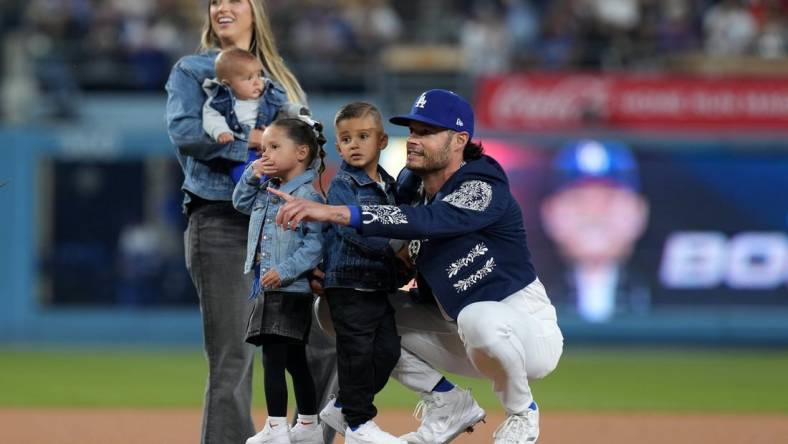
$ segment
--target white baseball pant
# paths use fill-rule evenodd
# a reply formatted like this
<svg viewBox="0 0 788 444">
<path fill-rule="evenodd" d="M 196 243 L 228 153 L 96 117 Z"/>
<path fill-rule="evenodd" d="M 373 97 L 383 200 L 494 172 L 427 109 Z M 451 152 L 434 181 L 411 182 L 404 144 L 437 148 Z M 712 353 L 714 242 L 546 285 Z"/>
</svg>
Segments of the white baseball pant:
<svg viewBox="0 0 788 444">
<path fill-rule="evenodd" d="M 528 380 L 543 378 L 556 368 L 563 349 L 563 337 L 557 323 L 555 308 L 551 304 L 539 279 L 499 302 L 487 301 L 470 304 L 460 312 L 456 323 L 446 320 L 435 306 L 411 303 L 401 294 L 395 294 L 390 298 L 396 312 L 397 329 L 402 338 L 402 355 L 391 376 L 409 388 L 419 392 L 430 392 L 443 376 L 442 371 L 465 376 L 486 378 L 492 381 L 494 391 L 508 413 L 524 414 L 533 400 Z M 331 334 L 333 329 L 325 303 L 317 306 L 317 317 L 322 328 Z"/>
<path fill-rule="evenodd" d="M 445 320 L 437 308 L 409 303 L 395 296 L 392 301 L 395 306 L 398 330 L 402 338 L 403 353 L 392 375 L 404 385 L 416 391 L 430 392 L 443 376 L 439 370 L 466 376 L 487 378 L 492 381 L 494 392 L 508 413 L 523 414 L 533 400 L 528 380 L 543 378 L 556 368 L 563 349 L 563 337 L 557 323 L 555 308 L 551 304 L 539 279 L 500 302 L 488 301 L 470 304 L 460 312 L 456 323 Z"/>
</svg>

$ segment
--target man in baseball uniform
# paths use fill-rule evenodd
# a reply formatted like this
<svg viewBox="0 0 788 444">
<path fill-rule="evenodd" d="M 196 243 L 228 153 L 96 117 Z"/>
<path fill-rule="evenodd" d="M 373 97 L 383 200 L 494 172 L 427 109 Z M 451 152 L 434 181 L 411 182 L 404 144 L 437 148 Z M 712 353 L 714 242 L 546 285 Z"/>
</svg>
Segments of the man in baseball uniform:
<svg viewBox="0 0 788 444">
<path fill-rule="evenodd" d="M 501 165 L 483 153 L 482 145 L 472 142 L 475 116 L 469 103 L 451 91 L 433 89 L 419 95 L 409 114 L 391 118 L 392 123 L 409 127 L 406 168 L 398 176 L 399 205 L 328 206 L 274 192 L 288 201 L 277 214 L 277 223 L 293 230 L 301 221 L 316 220 L 355 227 L 362 235 L 409 240 L 409 252 L 418 270 L 418 298 L 393 297 L 403 352 L 393 376 L 406 386 L 421 393 L 424 408 L 420 428 L 402 437 L 410 443 L 447 443 L 482 419 L 485 414 L 467 391 L 455 386 L 444 378 L 441 371 L 489 379 L 508 416 L 493 435 L 495 444 L 534 443 L 539 436 L 539 412 L 528 381 L 544 377 L 555 369 L 564 346 L 555 311 L 531 263 L 520 207 L 510 192 L 508 180 Z"/>
</svg>

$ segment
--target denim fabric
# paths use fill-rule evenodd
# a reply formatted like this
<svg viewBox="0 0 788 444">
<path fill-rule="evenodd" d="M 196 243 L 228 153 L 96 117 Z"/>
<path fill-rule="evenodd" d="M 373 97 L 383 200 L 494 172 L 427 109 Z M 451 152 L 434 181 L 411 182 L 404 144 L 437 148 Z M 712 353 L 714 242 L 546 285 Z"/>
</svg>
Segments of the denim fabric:
<svg viewBox="0 0 788 444">
<path fill-rule="evenodd" d="M 271 199 L 271 205 L 270 212 L 263 212 L 262 207 L 267 209 L 269 196 L 265 191 L 268 182 L 260 183 L 251 173 L 251 169 L 247 167 L 239 183 L 237 195 L 239 205 L 247 209 L 253 216 L 248 225 L 247 246 L 247 254 L 245 268 L 250 271 L 254 263 L 255 247 L 260 238 L 263 223 L 274 228 L 274 219 L 280 205 L 279 198 Z M 316 322 L 312 322 L 306 351 L 310 370 L 314 380 L 320 405 L 325 405 L 329 396 L 337 393 L 338 387 L 338 379 L 336 369 L 336 355 L 334 341 L 322 332 Z M 301 183 L 292 194 L 313 199 L 322 202 L 322 198 L 310 184 L 314 177 L 314 169 L 309 169 L 301 181 L 297 178 L 282 187 L 283 191 L 288 191 L 297 181 Z M 279 291 L 304 291 L 297 288 L 308 288 L 308 284 L 304 286 L 305 278 L 300 277 L 298 284 L 292 284 L 287 290 L 279 288 Z M 328 444 L 333 442 L 335 432 L 329 427 L 324 427 L 324 442 Z M 319 224 L 309 224 L 311 233 L 320 233 L 321 228 Z M 322 251 L 318 250 L 315 264 L 319 262 Z M 315 267 L 306 267 L 307 271 Z"/>
<path fill-rule="evenodd" d="M 311 291 L 305 274 L 318 265 L 322 258 L 323 239 L 322 224 L 317 222 L 309 222 L 301 223 L 297 230 L 285 230 L 275 224 L 276 214 L 283 203 L 281 199 L 267 192 L 268 186 L 274 186 L 271 180 L 261 182 L 254 174 L 250 165 L 244 172 L 233 194 L 233 204 L 238 211 L 251 215 L 248 232 L 246 260 L 243 271 L 248 274 L 257 263 L 258 251 L 261 274 L 272 268 L 276 269 L 281 279 L 281 286 L 278 291 L 307 293 Z M 281 186 L 281 190 L 290 194 L 323 203 L 323 197 L 316 192 L 311 183 L 316 177 L 315 170 L 311 168 Z"/>
<path fill-rule="evenodd" d="M 400 357 L 400 339 L 395 322 L 395 312 L 388 299 L 388 291 L 369 292 L 343 288 L 334 288 L 326 291 L 328 305 L 336 334 L 336 348 L 338 356 L 339 398 L 342 404 L 342 411 L 349 426 L 358 426 L 377 416 L 377 410 L 373 403 L 375 395 L 383 389 Z"/>
<path fill-rule="evenodd" d="M 224 116 L 226 122 L 229 128 L 234 132 L 242 132 L 246 135 L 252 129 L 242 127 L 235 113 L 235 109 L 236 100 L 230 88 L 216 81 L 212 81 L 207 88 L 211 97 L 209 106 Z M 287 101 L 286 91 L 277 83 L 266 78 L 264 88 L 260 101 L 255 128 L 261 128 L 273 121 L 279 110 Z"/>
<path fill-rule="evenodd" d="M 213 141 L 203 130 L 202 111 L 206 96 L 202 86 L 204 80 L 215 77 L 214 62 L 218 49 L 200 54 L 187 56 L 178 61 L 171 71 L 166 87 L 167 92 L 166 119 L 169 137 L 175 146 L 175 152 L 185 177 L 182 189 L 204 199 L 224 202 L 202 206 L 189 216 L 189 227 L 185 233 L 186 263 L 198 293 L 203 323 L 204 345 L 209 367 L 201 440 L 202 444 L 242 443 L 255 432 L 250 414 L 252 361 L 255 347 L 243 342 L 248 318 L 250 280 L 242 274 L 250 218 L 232 209 L 231 202 L 235 183 L 228 174 L 232 168 L 246 162 L 249 148 L 244 140 L 221 145 Z M 336 357 L 332 341 L 313 324 L 307 355 L 322 403 L 337 390 Z M 324 434 L 327 443 L 332 442 L 334 431 L 326 430 Z M 288 114 L 306 114 L 299 107 Z M 189 203 L 189 194 L 185 192 L 184 205 Z"/>
<path fill-rule="evenodd" d="M 190 215 L 184 238 L 186 265 L 197 292 L 203 324 L 204 348 L 208 363 L 208 377 L 205 392 L 201 444 L 242 443 L 255 432 L 250 413 L 252 372 L 255 347 L 244 342 L 248 312 L 249 281 L 242 274 L 243 251 L 249 218 L 233 209 L 228 201 L 201 206 Z"/>
<path fill-rule="evenodd" d="M 342 227 L 335 224 L 331 224 L 326 227 L 324 256 L 325 288 L 357 288 L 373 290 L 395 290 L 398 286 L 395 271 L 397 260 L 387 238 L 379 237 L 362 237 L 353 227 Z M 379 165 L 378 170 L 386 185 L 386 192 L 362 170 L 343 162 L 337 174 L 332 181 L 328 193 L 327 203 L 333 205 L 394 205 L 394 179 Z"/>
<path fill-rule="evenodd" d="M 176 155 L 185 176 L 182 188 L 206 200 L 230 201 L 235 185 L 230 176 L 231 169 L 239 163 L 244 163 L 247 159 L 248 146 L 246 141 L 238 140 L 225 144 L 216 143 L 203 131 L 202 110 L 207 97 L 202 85 L 205 80 L 215 77 L 214 60 L 219 51 L 213 50 L 199 54 L 182 57 L 173 67 L 166 85 L 168 96 L 166 111 L 166 118 L 169 136 L 175 147 Z M 275 116 L 269 112 L 267 101 L 261 100 L 261 114 L 271 121 Z M 185 192 L 184 207 L 189 201 L 189 194 Z"/>
<path fill-rule="evenodd" d="M 293 344 L 299 344 L 303 345 L 307 342 L 311 327 L 314 296 L 311 292 L 305 293 L 284 292 L 275 290 L 262 292 L 256 299 L 251 301 L 253 306 L 249 319 L 246 337 L 246 342 L 259 346 L 264 346 L 269 343 L 287 342 Z"/>
</svg>

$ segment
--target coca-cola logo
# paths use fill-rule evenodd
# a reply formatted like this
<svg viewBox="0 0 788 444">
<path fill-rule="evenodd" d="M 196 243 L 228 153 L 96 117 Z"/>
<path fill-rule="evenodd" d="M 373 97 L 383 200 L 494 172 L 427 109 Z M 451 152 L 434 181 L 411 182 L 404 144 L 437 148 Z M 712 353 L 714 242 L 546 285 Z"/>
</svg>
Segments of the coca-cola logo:
<svg viewBox="0 0 788 444">
<path fill-rule="evenodd" d="M 568 76 L 563 78 L 552 77 L 545 79 L 529 77 L 512 78 L 501 81 L 493 90 L 489 97 L 488 107 L 490 126 L 512 126 L 539 127 L 559 125 L 566 126 L 570 124 L 589 123 L 606 120 L 608 114 L 610 98 L 610 83 L 602 78 L 591 76 Z"/>
<path fill-rule="evenodd" d="M 479 120 L 482 126 L 493 129 L 514 130 L 522 129 L 535 130 L 577 129 L 584 127 L 617 127 L 699 129 L 718 128 L 728 130 L 765 128 L 785 132 L 788 113 L 788 81 L 784 79 L 773 79 L 765 83 L 762 79 L 748 79 L 712 80 L 700 77 L 639 75 L 609 75 L 532 73 L 525 75 L 486 78 L 480 85 Z"/>
</svg>

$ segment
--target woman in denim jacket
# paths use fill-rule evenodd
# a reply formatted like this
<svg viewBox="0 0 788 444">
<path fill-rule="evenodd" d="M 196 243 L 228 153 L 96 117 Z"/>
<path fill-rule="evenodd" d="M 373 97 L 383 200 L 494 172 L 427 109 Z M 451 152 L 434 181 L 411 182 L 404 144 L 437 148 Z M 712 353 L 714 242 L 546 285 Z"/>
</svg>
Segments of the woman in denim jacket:
<svg viewBox="0 0 788 444">
<path fill-rule="evenodd" d="M 240 443 L 256 431 L 251 418 L 251 382 L 254 348 L 244 343 L 249 281 L 242 275 L 248 217 L 236 211 L 231 202 L 234 183 L 230 175 L 231 168 L 248 160 L 250 145 L 259 144 L 263 131 L 252 129 L 249 134 L 249 141 L 237 140 L 224 144 L 215 143 L 203 130 L 202 111 L 206 96 L 202 88 L 204 80 L 215 77 L 214 60 L 219 50 L 236 46 L 250 51 L 260 59 L 269 78 L 278 83 L 283 91 L 281 99 L 304 104 L 304 94 L 295 78 L 282 61 L 274 44 L 269 23 L 260 0 L 211 0 L 203 33 L 200 53 L 182 58 L 173 68 L 166 86 L 168 97 L 166 112 L 168 131 L 184 174 L 184 208 L 189 220 L 184 239 L 186 263 L 198 295 L 203 323 L 204 347 L 208 363 L 208 372 L 201 437 L 202 444 Z M 316 369 L 316 375 L 331 375 L 331 370 Z M 268 121 L 275 116 L 266 114 Z"/>
<path fill-rule="evenodd" d="M 325 156 L 322 146 L 325 142 L 317 122 L 289 118 L 275 121 L 264 130 L 261 152 L 262 157 L 251 164 L 244 172 L 233 194 L 233 203 L 236 209 L 250 216 L 245 267 L 245 273 L 254 272 L 252 293 L 252 311 L 248 321 L 246 341 L 257 346 L 263 345 L 264 384 L 268 418 L 262 431 L 248 440 L 247 444 L 280 443 L 323 444 L 323 433 L 318 423 L 315 387 L 306 358 L 306 345 L 311 325 L 313 298 L 307 275 L 322 259 L 323 244 L 322 223 L 303 223 L 295 230 L 285 230 L 275 224 L 273 219 L 281 204 L 281 199 L 268 193 L 268 188 L 277 188 L 300 197 L 322 203 L 324 198 L 311 186 L 316 177 L 315 166 L 320 174 L 324 169 L 323 160 Z M 287 417 L 287 387 L 285 379 L 285 369 L 292 377 L 299 414 L 295 427 L 288 434 Z M 279 172 L 270 179 L 263 175 L 263 162 L 271 162 Z"/>
</svg>

